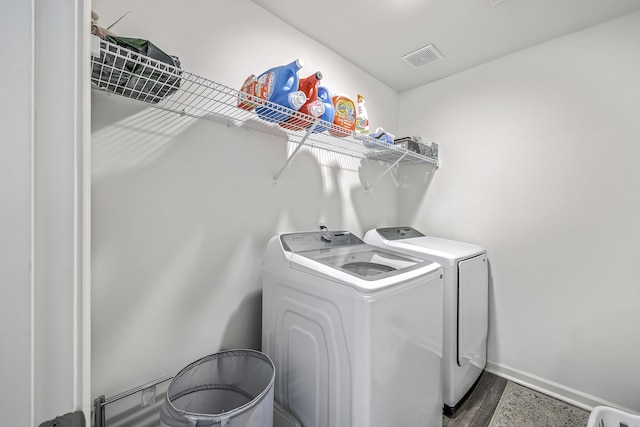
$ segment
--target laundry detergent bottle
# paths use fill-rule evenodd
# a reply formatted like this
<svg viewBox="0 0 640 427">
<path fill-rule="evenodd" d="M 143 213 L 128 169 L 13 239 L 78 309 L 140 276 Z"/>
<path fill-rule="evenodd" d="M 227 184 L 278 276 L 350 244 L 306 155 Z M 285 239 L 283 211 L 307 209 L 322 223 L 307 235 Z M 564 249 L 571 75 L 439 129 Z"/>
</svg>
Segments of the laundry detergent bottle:
<svg viewBox="0 0 640 427">
<path fill-rule="evenodd" d="M 299 80 L 299 85 L 298 90 L 306 96 L 306 101 L 298 111 L 310 117 L 302 116 L 295 114 L 291 115 L 287 120 L 280 123 L 283 128 L 294 130 L 301 130 L 309 127 L 315 120 L 315 118 L 320 117 L 324 112 L 324 105 L 318 99 L 318 87 L 322 78 L 322 73 L 318 70 L 317 72 L 305 78 Z"/>
<path fill-rule="evenodd" d="M 330 123 L 334 122 L 335 109 L 333 104 L 331 92 L 328 88 L 323 86 L 318 86 L 318 101 L 320 101 L 324 107 L 324 111 L 320 117 L 322 122 L 317 124 L 313 131 L 315 133 L 320 133 L 326 131 Z"/>
<path fill-rule="evenodd" d="M 258 105 L 255 101 L 255 95 L 256 77 L 253 73 L 247 77 L 240 90 L 238 95 L 237 106 L 240 108 L 247 110 L 252 110 Z"/>
<path fill-rule="evenodd" d="M 271 102 L 286 108 L 281 108 L 265 105 L 257 107 L 255 110 L 259 117 L 266 121 L 275 122 L 279 122 L 287 119 L 292 113 L 286 109 L 297 111 L 306 101 L 306 96 L 298 90 L 299 84 L 298 70 L 302 68 L 304 64 L 301 58 L 288 64 L 272 68 L 266 71 L 257 77 L 254 90 L 257 97 Z"/>
<path fill-rule="evenodd" d="M 356 124 L 356 110 L 354 102 L 346 96 L 341 94 L 337 94 L 332 97 L 332 101 L 335 109 L 334 119 L 333 122 L 335 126 L 328 129 L 330 134 L 337 137 L 344 137 L 350 135 L 355 130 Z"/>
<path fill-rule="evenodd" d="M 369 130 L 369 124 L 368 115 L 365 107 L 365 103 L 364 96 L 358 93 L 357 98 L 357 104 L 356 127 L 356 132 L 362 134 L 368 134 Z"/>
</svg>

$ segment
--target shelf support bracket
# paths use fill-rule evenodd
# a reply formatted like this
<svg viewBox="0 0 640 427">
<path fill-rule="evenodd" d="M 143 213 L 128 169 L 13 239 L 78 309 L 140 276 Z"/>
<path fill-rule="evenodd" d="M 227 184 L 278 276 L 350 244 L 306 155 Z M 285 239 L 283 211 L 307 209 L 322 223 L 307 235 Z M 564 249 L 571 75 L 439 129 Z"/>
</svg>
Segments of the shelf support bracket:
<svg viewBox="0 0 640 427">
<path fill-rule="evenodd" d="M 364 189 L 365 191 L 366 192 L 373 187 L 374 184 L 376 183 L 384 176 L 389 172 L 397 165 L 398 165 L 407 154 L 409 152 L 406 152 L 400 157 L 392 164 L 380 175 L 371 183 L 367 183 L 367 184 Z"/>
<path fill-rule="evenodd" d="M 293 152 L 287 159 L 281 168 L 275 176 L 274 175 L 273 181 L 274 185 L 277 184 L 277 181 L 299 151 L 304 145 L 307 139 L 313 132 L 313 131 L 320 120 L 318 117 L 314 122 L 308 129 L 306 133 L 298 143 L 297 147 L 295 148 Z"/>
</svg>

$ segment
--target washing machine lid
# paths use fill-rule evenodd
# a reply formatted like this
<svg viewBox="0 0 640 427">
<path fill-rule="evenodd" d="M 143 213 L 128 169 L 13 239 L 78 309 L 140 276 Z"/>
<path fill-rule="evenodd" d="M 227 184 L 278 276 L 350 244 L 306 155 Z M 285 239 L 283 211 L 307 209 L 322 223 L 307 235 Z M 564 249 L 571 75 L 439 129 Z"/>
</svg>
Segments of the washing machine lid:
<svg viewBox="0 0 640 427">
<path fill-rule="evenodd" d="M 324 231 L 284 234 L 280 236 L 283 249 L 292 253 L 290 261 L 308 271 L 315 271 L 322 274 L 348 283 L 364 290 L 374 290 L 394 283 L 394 277 L 409 274 L 413 277 L 439 269 L 437 264 L 423 259 L 367 244 L 354 235 L 347 231 Z"/>
<path fill-rule="evenodd" d="M 487 252 L 484 248 L 480 246 L 468 243 L 435 237 L 427 236 L 410 227 L 389 227 L 375 229 L 375 233 L 379 235 L 380 239 L 377 239 L 387 247 L 397 250 L 404 253 L 408 252 L 415 256 L 428 255 L 429 259 L 433 259 L 441 263 L 454 262 L 481 254 Z M 368 232 L 365 239 L 369 243 L 370 234 Z M 376 241 L 371 241 L 372 244 L 376 244 Z"/>
</svg>

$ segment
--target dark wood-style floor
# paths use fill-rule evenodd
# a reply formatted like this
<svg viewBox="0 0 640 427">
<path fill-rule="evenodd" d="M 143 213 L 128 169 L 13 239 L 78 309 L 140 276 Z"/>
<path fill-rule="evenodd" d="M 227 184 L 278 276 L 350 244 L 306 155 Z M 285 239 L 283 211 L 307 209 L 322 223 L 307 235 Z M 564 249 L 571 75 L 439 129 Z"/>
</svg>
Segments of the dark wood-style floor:
<svg viewBox="0 0 640 427">
<path fill-rule="evenodd" d="M 456 412 L 452 417 L 443 416 L 443 427 L 487 427 L 492 417 L 508 381 L 491 373 L 483 372 L 478 383 L 467 399 Z"/>
</svg>

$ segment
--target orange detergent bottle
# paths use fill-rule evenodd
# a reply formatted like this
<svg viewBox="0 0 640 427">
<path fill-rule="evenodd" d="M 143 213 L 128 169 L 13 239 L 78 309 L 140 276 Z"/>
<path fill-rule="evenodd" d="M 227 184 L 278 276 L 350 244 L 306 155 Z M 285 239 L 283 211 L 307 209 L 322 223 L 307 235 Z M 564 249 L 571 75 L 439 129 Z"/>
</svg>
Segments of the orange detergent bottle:
<svg viewBox="0 0 640 427">
<path fill-rule="evenodd" d="M 335 108 L 333 123 L 340 128 L 330 127 L 329 132 L 332 136 L 342 137 L 350 135 L 355 130 L 356 124 L 356 110 L 354 102 L 344 95 L 337 94 L 332 97 L 332 102 Z"/>
<path fill-rule="evenodd" d="M 318 100 L 318 89 L 320 81 L 322 78 L 322 73 L 319 71 L 305 78 L 299 80 L 298 90 L 304 93 L 306 97 L 306 101 L 298 111 L 308 116 L 302 116 L 298 114 L 293 114 L 285 121 L 278 123 L 281 127 L 292 130 L 301 130 L 309 127 L 315 120 L 315 119 L 323 114 L 325 110 L 322 102 Z"/>
<path fill-rule="evenodd" d="M 257 105 L 255 94 L 256 81 L 256 77 L 253 73 L 247 77 L 247 78 L 243 84 L 238 95 L 237 106 L 240 108 L 247 110 L 253 110 Z"/>
</svg>

